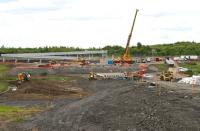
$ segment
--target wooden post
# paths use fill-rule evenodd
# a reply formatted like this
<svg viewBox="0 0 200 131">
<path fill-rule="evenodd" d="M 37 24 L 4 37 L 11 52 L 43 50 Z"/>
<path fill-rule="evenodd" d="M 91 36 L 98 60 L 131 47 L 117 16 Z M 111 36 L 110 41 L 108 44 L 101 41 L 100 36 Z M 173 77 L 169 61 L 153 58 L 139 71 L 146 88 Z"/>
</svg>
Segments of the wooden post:
<svg viewBox="0 0 200 131">
<path fill-rule="evenodd" d="M 194 97 L 194 84 L 192 84 L 192 97 Z"/>
<path fill-rule="evenodd" d="M 156 77 L 155 75 L 154 79 L 156 86 L 156 95 L 159 96 L 160 96 L 161 92 L 160 84 L 159 83 L 157 78 Z"/>
</svg>

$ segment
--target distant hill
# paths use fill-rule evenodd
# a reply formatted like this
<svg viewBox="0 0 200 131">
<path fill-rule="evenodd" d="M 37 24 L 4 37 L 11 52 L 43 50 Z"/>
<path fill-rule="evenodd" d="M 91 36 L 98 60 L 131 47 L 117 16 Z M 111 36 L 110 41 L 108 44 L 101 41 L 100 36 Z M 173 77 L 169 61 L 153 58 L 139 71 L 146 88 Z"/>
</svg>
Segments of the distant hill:
<svg viewBox="0 0 200 131">
<path fill-rule="evenodd" d="M 160 44 L 148 46 L 149 45 L 143 45 L 139 42 L 138 41 L 137 46 L 132 46 L 129 51 L 131 55 L 136 56 L 171 56 L 188 55 L 200 55 L 200 43 L 192 42 L 178 42 L 170 44 Z M 107 46 L 102 49 L 104 49 L 108 50 L 108 54 L 118 56 L 123 53 L 124 49 L 123 47 L 119 46 Z"/>
<path fill-rule="evenodd" d="M 133 46 L 129 48 L 129 53 L 133 56 L 170 56 L 189 55 L 200 55 L 200 43 L 192 42 L 178 42 L 170 44 L 164 44 L 150 45 L 152 46 L 146 45 L 141 45 L 143 44 L 139 42 L 138 41 L 137 46 Z M 85 49 L 70 47 L 63 47 L 65 46 L 59 47 L 49 47 L 29 48 L 9 48 L 2 46 L 0 49 L 0 54 L 9 53 L 35 53 L 54 52 L 63 52 L 76 51 L 80 51 L 85 50 Z M 115 56 L 120 56 L 124 51 L 124 47 L 120 46 L 109 46 L 109 45 L 102 48 L 90 48 L 86 50 L 99 50 L 103 49 L 104 50 L 108 50 L 108 55 L 110 56 L 114 55 Z"/>
</svg>

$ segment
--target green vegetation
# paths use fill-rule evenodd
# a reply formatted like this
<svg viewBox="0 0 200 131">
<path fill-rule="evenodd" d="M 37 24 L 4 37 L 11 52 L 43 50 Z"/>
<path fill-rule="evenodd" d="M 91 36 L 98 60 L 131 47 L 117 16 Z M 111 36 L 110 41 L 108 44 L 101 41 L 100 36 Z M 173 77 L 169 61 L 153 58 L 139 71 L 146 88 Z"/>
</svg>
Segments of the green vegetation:
<svg viewBox="0 0 200 131">
<path fill-rule="evenodd" d="M 152 46 L 145 45 L 139 42 L 136 44 L 138 45 L 132 46 L 129 48 L 129 53 L 134 56 L 152 56 L 150 55 L 157 56 L 169 56 L 188 55 L 200 55 L 200 43 L 194 42 L 178 42 L 174 43 L 164 44 L 150 45 Z M 27 53 L 54 52 L 63 52 L 76 51 L 80 51 L 85 50 L 85 49 L 70 47 L 62 47 L 64 46 L 58 47 L 48 47 L 30 48 L 7 48 L 3 46 L 0 49 L 0 54 L 5 53 Z M 114 55 L 116 57 L 121 55 L 124 51 L 125 43 L 124 46 L 106 46 L 102 48 L 90 48 L 86 50 L 99 50 L 103 49 L 104 50 L 108 50 L 108 55 L 110 56 Z"/>
<path fill-rule="evenodd" d="M 62 46 L 58 47 L 54 46 L 56 47 L 49 47 L 45 46 L 47 47 L 32 48 L 20 48 L 22 47 L 16 48 L 8 48 L 4 46 L 1 46 L 0 50 L 0 54 L 9 53 L 36 53 L 51 52 L 64 52 L 75 51 L 79 51 L 83 50 L 83 49 L 71 47 L 64 47 Z"/>
<path fill-rule="evenodd" d="M 166 64 L 156 64 L 155 66 L 158 68 L 159 72 L 168 70 L 168 65 Z"/>
<path fill-rule="evenodd" d="M 0 92 L 1 92 L 5 91 L 8 87 L 8 83 L 6 82 L 0 82 Z"/>
<path fill-rule="evenodd" d="M 192 74 L 196 75 L 200 74 L 200 63 L 181 63 L 183 64 L 179 64 L 179 66 L 184 67 L 189 69 L 190 71 L 188 71 L 191 75 L 191 70 L 192 72 Z"/>
<path fill-rule="evenodd" d="M 69 77 L 55 76 L 49 76 L 45 78 L 42 79 L 45 80 L 50 80 L 61 81 L 65 81 L 71 79 Z"/>
<path fill-rule="evenodd" d="M 49 75 L 47 76 L 43 76 L 40 78 L 41 77 L 37 78 L 31 78 L 34 79 L 38 79 L 50 81 L 62 81 L 73 80 L 73 78 L 72 77 L 60 76 L 53 75 Z"/>
<path fill-rule="evenodd" d="M 139 42 L 138 41 L 137 46 L 132 46 L 129 51 L 131 55 L 136 56 L 171 56 L 188 55 L 200 55 L 200 43 L 192 42 L 178 42 L 170 44 L 163 44 L 148 46 L 143 45 Z M 122 54 L 124 50 L 124 48 L 120 46 L 107 46 L 102 49 L 108 50 L 108 55 L 113 55 L 118 56 Z"/>
<path fill-rule="evenodd" d="M 47 72 L 43 72 L 39 74 L 42 76 L 47 76 L 49 74 Z"/>
<path fill-rule="evenodd" d="M 0 121 L 5 121 L 9 122 L 12 121 L 16 121 L 18 122 L 23 120 L 23 118 L 34 114 L 34 113 L 41 112 L 42 110 L 42 108 L 38 107 L 30 107 L 26 108 L 22 107 L 14 106 L 0 105 Z"/>
<path fill-rule="evenodd" d="M 150 47 L 156 51 L 154 53 L 158 55 L 165 56 L 170 56 L 185 55 L 200 55 L 200 43 L 192 42 L 177 42 L 173 44 L 157 45 L 152 46 Z"/>
<path fill-rule="evenodd" d="M 8 70 L 8 66 L 4 65 L 0 65 L 0 76 L 1 78 L 3 74 Z"/>
<path fill-rule="evenodd" d="M 8 87 L 8 83 L 5 76 L 5 72 L 9 69 L 9 67 L 5 65 L 0 65 L 0 92 L 1 92 L 5 91 Z"/>
</svg>

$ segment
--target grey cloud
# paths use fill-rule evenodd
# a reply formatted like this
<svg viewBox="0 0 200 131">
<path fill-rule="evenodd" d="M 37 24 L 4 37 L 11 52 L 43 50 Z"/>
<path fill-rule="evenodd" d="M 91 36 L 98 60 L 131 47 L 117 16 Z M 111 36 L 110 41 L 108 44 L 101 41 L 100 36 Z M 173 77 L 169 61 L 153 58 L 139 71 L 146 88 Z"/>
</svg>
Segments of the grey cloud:
<svg viewBox="0 0 200 131">
<path fill-rule="evenodd" d="M 159 12 L 161 13 L 150 14 L 146 14 L 143 16 L 156 17 L 162 17 L 169 16 L 176 15 L 176 13 L 164 12 Z"/>
<path fill-rule="evenodd" d="M 58 21 L 67 20 L 80 21 L 86 21 L 99 20 L 104 20 L 115 19 L 119 19 L 116 17 L 67 17 L 63 18 L 51 18 L 48 20 Z"/>
<path fill-rule="evenodd" d="M 161 30 L 168 31 L 190 31 L 194 28 L 190 27 L 173 27 L 171 28 L 161 28 Z"/>
<path fill-rule="evenodd" d="M 169 35 L 165 34 L 166 35 L 162 35 L 161 38 L 164 39 L 169 39 L 170 38 Z"/>
<path fill-rule="evenodd" d="M 177 12 L 173 11 L 175 12 L 171 11 L 165 12 L 152 13 L 148 13 L 144 14 L 144 16 L 151 17 L 159 18 L 159 17 L 174 16 L 187 16 L 196 15 L 200 15 L 200 11 L 199 10 L 193 11 L 189 11 L 185 10 L 187 11 L 175 11 Z"/>
<path fill-rule="evenodd" d="M 20 1 L 19 4 L 18 2 L 19 6 L 13 9 L 4 10 L 3 12 L 13 14 L 25 14 L 36 13 L 40 12 L 51 11 L 60 10 L 64 8 L 70 8 L 70 6 L 66 7 L 66 5 L 69 5 L 77 1 L 78 0 L 58 0 L 60 1 L 56 0 L 49 0 L 50 2 L 51 3 L 44 6 L 39 6 L 40 5 L 38 1 L 38 6 L 29 7 L 22 7 L 24 6 L 20 5 Z M 17 0 L 7 0 L 8 1 L 13 1 L 17 2 Z M 5 0 L 3 0 L 5 1 L 7 1 Z"/>
<path fill-rule="evenodd" d="M 19 8 L 10 10 L 4 11 L 5 13 L 16 14 L 27 14 L 40 12 L 51 11 L 62 9 L 61 7 L 42 7 L 38 8 L 40 7 L 28 8 L 23 7 Z"/>
<path fill-rule="evenodd" d="M 67 4 L 71 4 L 77 2 L 79 0 L 54 0 L 51 2 L 55 5 L 60 5 Z"/>
<path fill-rule="evenodd" d="M 18 0 L 0 0 L 0 4 L 3 3 L 14 2 Z"/>
</svg>

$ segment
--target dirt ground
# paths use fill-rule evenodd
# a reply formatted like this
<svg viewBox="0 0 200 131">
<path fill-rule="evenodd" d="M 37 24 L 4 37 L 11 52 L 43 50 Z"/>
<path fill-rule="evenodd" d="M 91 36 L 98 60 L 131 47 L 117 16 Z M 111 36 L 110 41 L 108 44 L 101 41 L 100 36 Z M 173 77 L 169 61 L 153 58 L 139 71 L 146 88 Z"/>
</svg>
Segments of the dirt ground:
<svg viewBox="0 0 200 131">
<path fill-rule="evenodd" d="M 11 98 L 6 101 L 2 101 L 1 103 L 8 103 L 12 101 L 20 94 L 28 94 L 23 100 L 29 101 L 30 103 L 36 104 L 46 100 L 44 96 L 48 96 L 50 87 L 53 91 L 53 104 L 52 108 L 32 117 L 26 118 L 23 122 L 17 123 L 9 123 L 1 130 L 16 131 L 22 130 L 37 131 L 167 131 L 175 131 L 179 130 L 186 131 L 191 130 L 193 131 L 200 130 L 200 87 L 191 87 L 190 85 L 180 84 L 173 82 L 157 82 L 158 86 L 149 86 L 149 82 L 139 82 L 128 80 L 111 80 L 89 81 L 85 75 L 80 74 L 77 76 L 72 76 L 76 81 L 59 82 L 55 82 L 50 83 L 38 80 L 31 81 L 30 83 L 25 83 L 23 87 L 14 95 L 12 92 L 0 97 L 3 98 Z M 82 93 L 84 97 L 63 97 L 64 88 L 76 87 L 78 93 Z M 37 99 L 36 103 L 27 96 L 33 94 L 42 95 L 41 99 Z M 19 101 L 13 104 L 22 104 L 22 99 L 19 99 Z M 150 72 L 155 74 L 156 69 L 152 67 L 153 68 Z M 78 74 L 79 69 L 75 74 Z M 72 73 L 67 75 L 74 75 Z"/>
<path fill-rule="evenodd" d="M 45 98 L 49 99 L 49 97 L 62 98 L 66 98 L 73 97 L 81 95 L 83 96 L 87 95 L 86 91 L 83 91 L 83 89 L 76 86 L 80 86 L 78 85 L 77 85 L 75 80 L 67 81 L 65 80 L 61 81 L 51 80 L 47 80 L 33 79 L 33 80 L 26 82 L 23 83 L 19 85 L 18 83 L 18 90 L 14 92 L 10 92 L 5 95 L 6 96 L 9 98 L 18 99 L 26 99 L 24 100 L 33 99 L 45 99 Z"/>
</svg>

